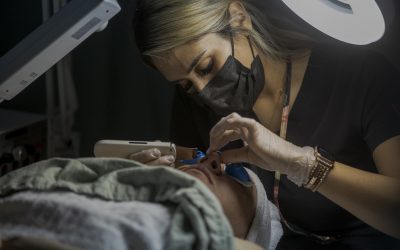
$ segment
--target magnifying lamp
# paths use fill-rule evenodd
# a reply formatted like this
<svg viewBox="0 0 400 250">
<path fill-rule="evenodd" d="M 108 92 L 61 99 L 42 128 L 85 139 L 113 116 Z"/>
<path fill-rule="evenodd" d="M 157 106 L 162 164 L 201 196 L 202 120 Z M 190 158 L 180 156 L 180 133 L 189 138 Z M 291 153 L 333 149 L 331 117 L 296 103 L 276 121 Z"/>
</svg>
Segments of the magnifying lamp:
<svg viewBox="0 0 400 250">
<path fill-rule="evenodd" d="M 118 13 L 121 8 L 116 0 L 72 0 L 64 7 L 47 21 L 30 34 L 0 59 L 0 103 L 4 100 L 9 100 L 19 93 L 60 60 L 95 32 L 103 30 L 107 25 L 108 21 Z"/>
<path fill-rule="evenodd" d="M 382 37 L 385 31 L 385 21 L 381 11 L 375 0 L 282 0 L 292 11 L 305 21 L 317 29 L 334 38 L 347 43 L 358 45 L 364 45 L 369 44 L 378 40 Z"/>
</svg>

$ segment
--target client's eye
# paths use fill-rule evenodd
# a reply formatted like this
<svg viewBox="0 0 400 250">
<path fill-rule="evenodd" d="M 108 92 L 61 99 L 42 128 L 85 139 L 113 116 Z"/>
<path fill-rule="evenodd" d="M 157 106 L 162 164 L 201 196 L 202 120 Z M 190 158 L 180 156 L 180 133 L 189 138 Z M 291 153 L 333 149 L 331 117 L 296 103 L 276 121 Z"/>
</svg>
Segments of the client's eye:
<svg viewBox="0 0 400 250">
<path fill-rule="evenodd" d="M 207 59 L 203 61 L 203 62 L 199 64 L 197 71 L 198 74 L 202 76 L 206 76 L 207 75 L 211 72 L 213 68 L 213 64 L 214 64 L 212 59 L 210 57 L 207 61 Z"/>
</svg>

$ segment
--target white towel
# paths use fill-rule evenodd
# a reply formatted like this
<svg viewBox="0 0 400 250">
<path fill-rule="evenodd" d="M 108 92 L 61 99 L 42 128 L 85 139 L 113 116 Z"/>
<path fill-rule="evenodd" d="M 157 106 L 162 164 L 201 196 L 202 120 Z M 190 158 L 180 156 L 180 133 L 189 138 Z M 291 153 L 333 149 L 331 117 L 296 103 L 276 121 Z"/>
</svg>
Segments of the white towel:
<svg viewBox="0 0 400 250">
<path fill-rule="evenodd" d="M 257 191 L 257 198 L 256 213 L 248 233 L 246 239 L 259 245 L 265 249 L 272 250 L 276 248 L 279 241 L 283 233 L 283 230 L 280 221 L 280 217 L 279 212 L 277 208 L 273 203 L 268 200 L 264 187 L 257 175 L 252 171 L 250 169 L 246 168 L 247 171 L 254 183 Z"/>
</svg>

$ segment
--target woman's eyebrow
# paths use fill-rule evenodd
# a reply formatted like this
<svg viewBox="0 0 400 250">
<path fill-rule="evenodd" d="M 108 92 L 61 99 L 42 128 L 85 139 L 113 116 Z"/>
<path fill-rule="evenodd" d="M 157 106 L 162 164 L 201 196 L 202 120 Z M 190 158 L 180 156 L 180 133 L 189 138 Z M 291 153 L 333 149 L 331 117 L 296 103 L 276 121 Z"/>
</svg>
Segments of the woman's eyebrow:
<svg viewBox="0 0 400 250">
<path fill-rule="evenodd" d="M 195 57 L 190 66 L 187 72 L 189 74 L 198 63 L 204 55 L 205 54 L 207 50 L 204 50 L 204 51 L 200 53 L 200 54 Z"/>
</svg>

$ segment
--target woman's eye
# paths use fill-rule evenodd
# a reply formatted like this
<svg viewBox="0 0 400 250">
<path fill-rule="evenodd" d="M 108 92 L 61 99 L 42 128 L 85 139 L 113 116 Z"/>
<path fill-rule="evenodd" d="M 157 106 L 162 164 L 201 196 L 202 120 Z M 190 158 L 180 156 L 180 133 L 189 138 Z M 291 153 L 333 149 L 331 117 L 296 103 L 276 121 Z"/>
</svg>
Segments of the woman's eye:
<svg viewBox="0 0 400 250">
<path fill-rule="evenodd" d="M 193 84 L 191 83 L 190 82 L 190 87 L 186 89 L 186 93 L 187 93 L 191 95 L 196 93 L 197 91 Z"/>
<path fill-rule="evenodd" d="M 190 81 L 186 81 L 182 83 L 180 83 L 180 84 L 186 93 L 190 94 L 194 94 L 196 91 L 196 90 L 192 82 Z"/>
<path fill-rule="evenodd" d="M 212 71 L 213 67 L 213 60 L 210 60 L 206 67 L 204 68 L 202 68 L 198 69 L 198 74 L 202 76 L 206 76 L 207 75 Z"/>
</svg>

